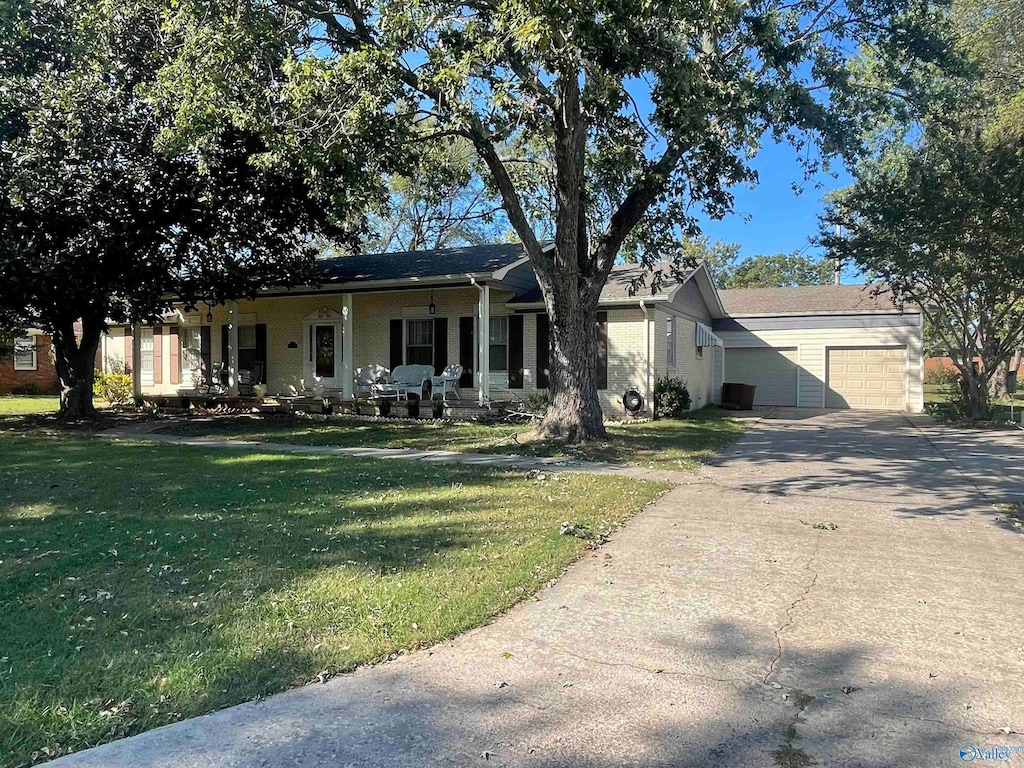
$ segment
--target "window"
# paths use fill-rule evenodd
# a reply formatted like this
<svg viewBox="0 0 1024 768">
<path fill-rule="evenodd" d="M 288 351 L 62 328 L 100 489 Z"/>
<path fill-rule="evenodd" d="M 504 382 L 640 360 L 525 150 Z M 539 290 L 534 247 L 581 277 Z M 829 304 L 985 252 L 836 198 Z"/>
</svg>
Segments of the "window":
<svg viewBox="0 0 1024 768">
<path fill-rule="evenodd" d="M 14 340 L 14 369 L 18 371 L 34 371 L 37 367 L 37 358 L 35 337 L 24 337 Z"/>
<path fill-rule="evenodd" d="M 434 322 L 430 319 L 418 319 L 416 320 L 408 320 L 406 326 L 406 339 L 405 364 L 433 365 Z"/>
<path fill-rule="evenodd" d="M 491 372 L 507 373 L 508 369 L 508 317 L 495 317 L 490 319 L 489 348 L 489 367 Z"/>
<path fill-rule="evenodd" d="M 669 316 L 666 321 L 667 358 L 666 362 L 668 367 L 672 368 L 676 368 L 676 345 L 674 333 L 674 317 Z"/>
<path fill-rule="evenodd" d="M 152 384 L 154 379 L 154 341 L 153 337 L 154 329 L 151 327 L 143 327 L 141 330 L 141 341 L 140 345 L 141 361 L 141 369 L 142 379 L 144 383 Z"/>
<path fill-rule="evenodd" d="M 180 362 L 182 373 L 182 380 L 191 384 L 197 388 L 203 383 L 203 373 L 201 331 L 199 327 L 182 327 L 180 331 L 181 357 Z"/>
<path fill-rule="evenodd" d="M 695 349 L 696 350 L 695 354 L 696 358 L 702 358 L 703 356 L 703 346 L 696 346 Z"/>
<path fill-rule="evenodd" d="M 246 325 L 238 327 L 238 364 L 239 370 L 252 371 L 256 360 L 256 329 L 255 325 Z"/>
</svg>

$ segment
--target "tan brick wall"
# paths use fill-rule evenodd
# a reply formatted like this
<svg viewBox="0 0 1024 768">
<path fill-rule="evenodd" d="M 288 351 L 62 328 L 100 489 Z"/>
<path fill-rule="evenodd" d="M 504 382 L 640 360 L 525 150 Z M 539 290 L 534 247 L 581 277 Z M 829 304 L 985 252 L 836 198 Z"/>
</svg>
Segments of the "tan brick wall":
<svg viewBox="0 0 1024 768">
<path fill-rule="evenodd" d="M 713 369 L 715 357 L 713 348 L 704 348 L 702 357 L 697 355 L 696 338 L 696 321 L 670 307 L 660 307 L 655 311 L 656 323 L 656 364 L 657 378 L 665 375 L 685 381 L 691 396 L 691 409 L 701 408 L 713 401 Z M 675 366 L 668 365 L 668 317 L 673 316 L 676 355 Z"/>
<path fill-rule="evenodd" d="M 59 392 L 59 384 L 49 335 L 33 333 L 29 334 L 35 340 L 36 350 L 36 369 L 31 371 L 15 370 L 13 356 L 0 356 L 0 395 L 10 393 L 14 388 L 25 385 L 35 385 L 42 393 L 55 394 Z"/>
</svg>

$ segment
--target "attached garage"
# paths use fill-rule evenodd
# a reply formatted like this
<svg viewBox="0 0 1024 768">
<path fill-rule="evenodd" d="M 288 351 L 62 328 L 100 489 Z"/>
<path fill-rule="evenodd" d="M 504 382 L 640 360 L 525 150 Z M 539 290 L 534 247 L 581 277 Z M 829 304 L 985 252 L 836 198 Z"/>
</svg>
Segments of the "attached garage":
<svg viewBox="0 0 1024 768">
<path fill-rule="evenodd" d="M 923 321 L 917 307 L 899 307 L 876 286 L 832 285 L 783 288 L 723 290 L 720 294 L 727 316 L 714 321 L 713 329 L 725 346 L 724 380 L 756 385 L 755 404 L 760 405 L 923 411 Z"/>
<path fill-rule="evenodd" d="M 775 406 L 797 406 L 798 381 L 797 348 L 734 348 L 726 350 L 725 359 L 725 381 L 755 385 L 754 405 Z"/>
<path fill-rule="evenodd" d="M 840 408 L 895 410 L 906 410 L 906 347 L 857 347 L 832 347 L 827 349 L 827 378 L 826 407 Z"/>
</svg>

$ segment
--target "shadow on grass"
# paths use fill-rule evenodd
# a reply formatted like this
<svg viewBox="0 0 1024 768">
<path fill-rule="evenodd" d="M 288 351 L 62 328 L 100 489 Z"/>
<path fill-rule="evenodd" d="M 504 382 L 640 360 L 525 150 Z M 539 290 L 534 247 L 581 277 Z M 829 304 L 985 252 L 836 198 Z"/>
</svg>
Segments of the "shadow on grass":
<svg viewBox="0 0 1024 768">
<path fill-rule="evenodd" d="M 12 750 L 0 765 L 18 764 L 43 747 L 59 754 L 213 709 L 383 658 L 397 650 L 432 643 L 480 623 L 534 591 L 586 548 L 584 542 L 557 534 L 565 516 L 597 529 L 614 526 L 657 494 L 658 488 L 615 478 L 555 477 L 541 481 L 521 473 L 456 466 L 397 465 L 350 458 L 262 454 L 228 455 L 215 450 L 7 436 L 0 444 L 0 625 L 5 660 L 0 675 L 0 737 Z"/>
</svg>

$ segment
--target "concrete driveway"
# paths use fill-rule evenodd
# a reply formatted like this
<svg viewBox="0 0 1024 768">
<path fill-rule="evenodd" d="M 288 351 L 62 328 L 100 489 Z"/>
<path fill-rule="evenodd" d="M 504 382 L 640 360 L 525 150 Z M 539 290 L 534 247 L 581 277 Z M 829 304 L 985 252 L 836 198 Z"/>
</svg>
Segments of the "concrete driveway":
<svg viewBox="0 0 1024 768">
<path fill-rule="evenodd" d="M 326 682 L 168 727 L 55 762 L 61 766 L 640 766 L 934 766 L 962 764 L 960 750 L 1024 747 L 1024 536 L 997 518 L 991 502 L 1024 497 L 1023 433 L 956 433 L 933 426 L 927 419 L 882 413 L 775 413 L 752 428 L 717 464 L 672 491 L 549 589 L 495 622 L 441 646 Z M 1006 752 L 1009 763 L 1024 766 L 1024 753 Z"/>
</svg>

